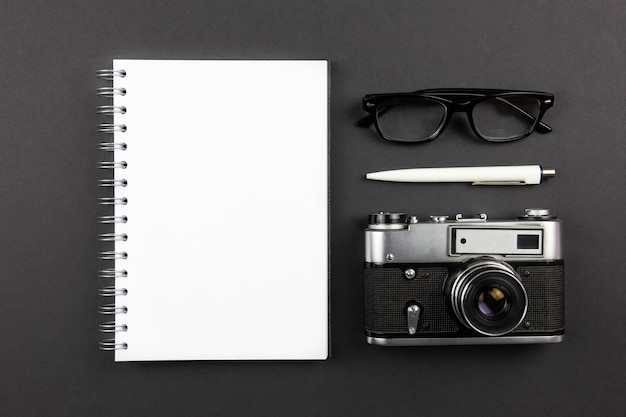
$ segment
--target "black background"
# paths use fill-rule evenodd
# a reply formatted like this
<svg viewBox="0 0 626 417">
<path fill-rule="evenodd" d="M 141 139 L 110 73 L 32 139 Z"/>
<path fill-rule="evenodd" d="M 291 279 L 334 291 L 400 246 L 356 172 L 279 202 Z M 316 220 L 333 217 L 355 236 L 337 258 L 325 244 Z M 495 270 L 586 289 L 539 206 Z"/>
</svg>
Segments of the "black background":
<svg viewBox="0 0 626 417">
<path fill-rule="evenodd" d="M 625 411 L 625 335 L 624 222 L 625 104 L 626 4 L 622 1 L 351 1 L 232 0 L 228 1 L 62 1 L 4 0 L 0 6 L 0 262 L 1 294 L 0 415 L 152 416 L 261 415 L 310 416 L 586 415 L 621 416 Z M 113 57 L 167 59 L 328 59 L 331 63 L 331 242 L 332 358 L 324 362 L 238 362 L 114 363 L 112 354 L 98 351 L 99 304 L 95 237 L 99 178 L 95 106 L 103 103 L 95 97 L 96 69 L 109 68 Z M 387 348 L 366 345 L 363 332 L 362 291 L 363 231 L 370 211 L 405 211 L 419 216 L 485 212 L 492 218 L 515 217 L 524 207 L 548 207 L 563 220 L 565 229 L 567 337 L 563 344 L 526 346 Z M 461 115 L 436 142 L 415 146 L 390 144 L 354 124 L 362 115 L 360 100 L 365 93 L 395 92 L 438 87 L 476 87 L 542 90 L 556 93 L 555 105 L 544 119 L 555 131 L 507 144 L 490 144 L 473 137 Z M 367 171 L 411 167 L 531 163 L 557 169 L 557 176 L 536 187 L 474 187 L 463 184 L 402 184 L 367 182 L 363 177 Z M 254 221 L 279 221 L 254 215 Z"/>
</svg>

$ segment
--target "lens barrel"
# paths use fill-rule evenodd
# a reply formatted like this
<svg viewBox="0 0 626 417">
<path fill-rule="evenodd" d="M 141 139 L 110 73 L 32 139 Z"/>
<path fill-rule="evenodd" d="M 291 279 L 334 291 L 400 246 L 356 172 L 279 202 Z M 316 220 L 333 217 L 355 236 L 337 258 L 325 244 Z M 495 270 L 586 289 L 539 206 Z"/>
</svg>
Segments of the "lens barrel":
<svg viewBox="0 0 626 417">
<path fill-rule="evenodd" d="M 461 324 L 477 333 L 487 336 L 499 336 L 507 334 L 519 326 L 525 317 L 528 306 L 528 299 L 526 291 L 519 277 L 511 265 L 486 257 L 473 260 L 466 264 L 457 272 L 450 277 L 447 285 L 449 302 L 454 314 Z"/>
</svg>

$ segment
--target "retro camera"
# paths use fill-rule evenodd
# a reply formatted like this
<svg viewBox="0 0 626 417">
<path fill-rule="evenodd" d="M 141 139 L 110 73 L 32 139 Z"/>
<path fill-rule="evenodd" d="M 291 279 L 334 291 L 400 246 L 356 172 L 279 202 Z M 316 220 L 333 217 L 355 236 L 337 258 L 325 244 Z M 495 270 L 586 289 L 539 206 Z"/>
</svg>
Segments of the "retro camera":
<svg viewBox="0 0 626 417">
<path fill-rule="evenodd" d="M 561 222 L 546 209 L 526 209 L 524 214 L 513 220 L 488 220 L 484 213 L 474 218 L 435 216 L 426 221 L 401 213 L 379 213 L 370 215 L 365 237 L 364 295 L 365 299 L 365 329 L 368 343 L 382 345 L 516 344 L 561 342 L 564 334 L 564 266 L 561 251 Z"/>
</svg>

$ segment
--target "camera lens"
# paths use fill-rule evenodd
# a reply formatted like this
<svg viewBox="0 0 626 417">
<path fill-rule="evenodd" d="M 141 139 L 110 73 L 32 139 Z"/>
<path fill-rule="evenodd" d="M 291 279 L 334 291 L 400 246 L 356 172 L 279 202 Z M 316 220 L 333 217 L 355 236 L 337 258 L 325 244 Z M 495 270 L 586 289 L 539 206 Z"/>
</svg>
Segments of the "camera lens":
<svg viewBox="0 0 626 417">
<path fill-rule="evenodd" d="M 479 293 L 477 304 L 481 313 L 488 317 L 494 317 L 504 312 L 507 306 L 507 297 L 501 289 L 497 287 L 490 287 Z"/>
<path fill-rule="evenodd" d="M 466 264 L 456 274 L 452 275 L 447 287 L 450 305 L 457 319 L 466 327 L 478 333 L 488 336 L 500 336 L 508 333 L 516 328 L 523 320 L 526 314 L 528 302 L 526 291 L 518 275 L 510 265 L 491 258 L 479 258 Z"/>
</svg>

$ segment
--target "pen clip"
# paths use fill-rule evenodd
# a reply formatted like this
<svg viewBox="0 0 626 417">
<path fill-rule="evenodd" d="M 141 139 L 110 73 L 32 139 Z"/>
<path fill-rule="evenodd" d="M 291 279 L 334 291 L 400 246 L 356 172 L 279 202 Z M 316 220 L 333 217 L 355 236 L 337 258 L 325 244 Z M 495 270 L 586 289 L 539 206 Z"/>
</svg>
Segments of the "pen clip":
<svg viewBox="0 0 626 417">
<path fill-rule="evenodd" d="M 476 181 L 471 184 L 473 185 L 527 185 L 525 181 Z"/>
</svg>

